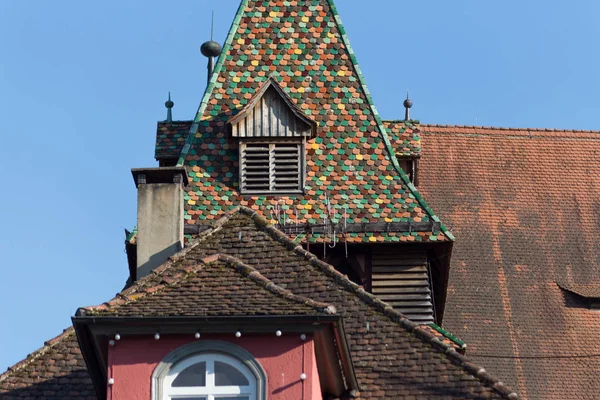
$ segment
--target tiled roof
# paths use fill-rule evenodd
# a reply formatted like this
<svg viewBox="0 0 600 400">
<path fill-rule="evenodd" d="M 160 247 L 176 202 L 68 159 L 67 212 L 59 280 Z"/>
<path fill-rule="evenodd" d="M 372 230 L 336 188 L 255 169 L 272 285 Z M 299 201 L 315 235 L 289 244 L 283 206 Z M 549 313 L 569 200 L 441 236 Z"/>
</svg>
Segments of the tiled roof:
<svg viewBox="0 0 600 400">
<path fill-rule="evenodd" d="M 421 125 L 423 155 L 420 164 L 420 188 L 456 236 L 453 252 L 444 322 L 445 326 L 469 344 L 467 354 L 529 399 L 596 399 L 600 390 L 597 373 L 600 369 L 600 343 L 597 339 L 600 313 L 590 310 L 583 300 L 559 288 L 555 282 L 567 282 L 574 287 L 600 284 L 600 164 L 600 132 L 425 125 Z"/>
<path fill-rule="evenodd" d="M 383 121 L 383 123 L 393 146 L 397 156 L 402 157 L 420 157 L 421 153 L 421 141 L 419 121 L 411 120 L 407 121 L 404 120 L 400 121 Z"/>
<path fill-rule="evenodd" d="M 344 323 L 357 376 L 361 389 L 361 399 L 397 399 L 418 397 L 434 399 L 444 395 L 454 398 L 508 398 L 512 391 L 456 351 L 454 346 L 448 345 L 431 332 L 431 328 L 420 326 L 411 322 L 398 312 L 343 276 L 333 268 L 305 250 L 251 209 L 243 208 L 219 220 L 219 226 L 212 232 L 204 233 L 203 238 L 190 248 L 183 265 L 191 265 L 210 254 L 229 254 L 256 268 L 263 275 L 278 285 L 304 297 L 335 306 L 339 314 L 344 315 Z M 518 398 L 513 393 L 511 398 Z"/>
<path fill-rule="evenodd" d="M 277 204 L 277 198 L 261 196 L 240 196 L 238 189 L 239 175 L 237 142 L 229 137 L 226 122 L 240 111 L 269 77 L 273 76 L 300 110 L 318 123 L 317 138 L 308 141 L 305 194 L 285 197 L 282 201 L 287 216 L 295 218 L 296 211 L 301 222 L 318 223 L 326 212 L 325 197 L 329 197 L 333 206 L 341 213 L 347 208 L 350 223 L 382 222 L 421 222 L 438 221 L 416 189 L 402 171 L 395 156 L 396 149 L 417 152 L 415 135 L 410 139 L 392 129 L 392 136 L 398 136 L 398 143 L 392 143 L 387 130 L 376 111 L 336 10 L 331 0 L 281 0 L 275 1 L 243 0 L 187 139 L 179 162 L 189 167 L 190 186 L 186 195 L 186 223 L 191 224 L 216 219 L 223 213 L 238 205 L 246 206 L 269 216 L 268 208 Z M 355 233 L 348 235 L 347 241 L 355 242 L 448 240 L 444 232 L 408 232 L 368 235 Z M 317 235 L 309 240 L 322 241 Z"/>
<path fill-rule="evenodd" d="M 26 359 L 11 367 L 0 376 L 0 399 L 4 400 L 21 399 L 58 399 L 97 400 L 96 393 L 79 349 L 76 336 L 73 328 L 69 328 L 57 337 L 45 343 L 41 349 L 29 355 Z"/>
<path fill-rule="evenodd" d="M 200 260 L 199 264 L 185 266 L 178 260 L 185 257 L 184 252 L 179 258 L 167 263 L 146 277 L 120 293 L 112 300 L 99 306 L 80 308 L 77 315 L 96 316 L 240 316 L 265 315 L 317 315 L 334 314 L 336 310 L 333 306 L 297 296 L 287 290 L 281 288 L 263 276 L 255 269 L 230 256 L 216 255 Z"/>
<path fill-rule="evenodd" d="M 432 332 L 432 328 L 417 325 L 340 274 L 335 269 L 304 250 L 276 228 L 268 225 L 268 221 L 250 209 L 244 208 L 229 214 L 214 224 L 212 229 L 201 234 L 198 239 L 156 272 L 122 295 L 140 297 L 135 301 L 123 297 L 109 305 L 88 312 L 100 312 L 138 307 L 138 311 L 145 314 L 152 309 L 141 306 L 163 302 L 173 303 L 172 298 L 160 297 L 176 287 L 183 290 L 190 281 L 202 286 L 204 282 L 196 281 L 197 274 L 210 273 L 212 268 L 223 268 L 224 278 L 204 277 L 225 284 L 225 279 L 235 279 L 241 273 L 244 282 L 232 282 L 237 287 L 251 279 L 261 292 L 274 291 L 277 298 L 285 297 L 288 304 L 313 312 L 328 304 L 333 305 L 342 316 L 354 366 L 361 390 L 360 398 L 373 400 L 382 399 L 425 399 L 454 398 L 485 399 L 518 398 L 508 387 L 462 355 Z M 19 378 L 12 377 L 13 371 L 5 373 L 2 379 L 23 386 L 31 376 L 35 377 L 38 371 L 32 362 L 26 361 L 29 366 Z M 62 395 L 57 398 L 77 398 L 82 390 L 94 390 L 86 374 L 74 383 L 73 396 Z M 71 365 L 82 365 L 78 349 L 68 350 Z M 71 333 L 57 342 L 73 347 L 75 336 Z M 62 363 L 53 370 L 65 374 L 70 369 Z M 51 366 L 53 357 L 39 361 Z M 69 381 L 65 381 L 62 390 L 71 390 Z M 185 295 L 197 296 L 195 290 L 188 290 Z M 203 264 L 215 255 L 219 255 L 217 260 Z M 289 292 L 312 300 L 300 300 Z M 267 278 L 286 292 L 267 282 Z M 195 299 L 212 303 L 212 299 Z M 228 271 L 239 271 L 230 277 Z M 37 393 L 30 388 L 28 393 Z"/>
<path fill-rule="evenodd" d="M 169 122 L 165 121 L 163 122 L 158 122 L 155 152 L 155 159 L 164 158 L 178 158 L 189 132 L 190 126 L 190 121 L 177 121 Z"/>
<path fill-rule="evenodd" d="M 576 284 L 565 282 L 558 281 L 557 285 L 563 289 L 571 292 L 583 297 L 590 299 L 600 299 L 600 283 L 592 284 Z"/>
</svg>

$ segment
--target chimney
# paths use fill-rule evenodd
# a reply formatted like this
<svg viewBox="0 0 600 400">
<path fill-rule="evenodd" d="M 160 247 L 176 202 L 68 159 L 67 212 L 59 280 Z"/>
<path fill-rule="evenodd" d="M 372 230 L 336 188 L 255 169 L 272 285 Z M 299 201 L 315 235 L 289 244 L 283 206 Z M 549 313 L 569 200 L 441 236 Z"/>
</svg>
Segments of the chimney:
<svg viewBox="0 0 600 400">
<path fill-rule="evenodd" d="M 188 183 L 187 173 L 184 167 L 164 167 L 160 168 L 153 168 L 131 169 L 138 192 L 137 237 L 137 268 L 134 275 L 130 280 L 135 281 L 147 275 L 173 255 L 183 248 L 184 230 L 184 211 L 183 196 L 184 188 Z"/>
</svg>

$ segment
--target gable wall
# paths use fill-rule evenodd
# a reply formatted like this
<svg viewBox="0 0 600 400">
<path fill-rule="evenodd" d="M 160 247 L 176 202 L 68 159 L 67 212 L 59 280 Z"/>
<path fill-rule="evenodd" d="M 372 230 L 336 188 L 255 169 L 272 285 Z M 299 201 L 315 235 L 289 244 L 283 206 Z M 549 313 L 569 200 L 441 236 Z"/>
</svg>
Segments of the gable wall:
<svg viewBox="0 0 600 400">
<path fill-rule="evenodd" d="M 313 339 L 309 334 L 306 341 L 301 341 L 299 335 L 276 337 L 274 333 L 272 336 L 253 336 L 236 338 L 231 335 L 203 335 L 200 340 L 217 340 L 230 342 L 247 350 L 255 357 L 267 374 L 267 397 L 271 400 L 296 399 L 321 400 L 320 383 L 317 371 Z M 179 336 L 177 337 L 164 337 L 157 341 L 152 337 L 122 337 L 113 348 L 109 346 L 109 362 L 108 377 L 114 379 L 114 385 L 108 387 L 108 400 L 151 400 L 152 375 L 156 367 L 171 351 L 196 340 L 188 337 Z M 300 377 L 303 372 L 308 376 L 303 383 Z"/>
</svg>

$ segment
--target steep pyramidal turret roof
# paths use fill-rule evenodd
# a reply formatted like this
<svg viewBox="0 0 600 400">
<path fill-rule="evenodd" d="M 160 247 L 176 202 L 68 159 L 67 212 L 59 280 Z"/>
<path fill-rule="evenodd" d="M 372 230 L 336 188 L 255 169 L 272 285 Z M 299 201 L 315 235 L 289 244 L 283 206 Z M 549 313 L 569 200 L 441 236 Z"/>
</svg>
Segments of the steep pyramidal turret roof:
<svg viewBox="0 0 600 400">
<path fill-rule="evenodd" d="M 264 196 L 241 197 L 238 190 L 239 174 L 237 142 L 228 135 L 226 122 L 243 108 L 272 75 L 300 110 L 318 124 L 317 137 L 307 142 L 306 167 L 306 182 L 303 195 L 288 196 L 285 200 L 288 215 L 309 223 L 318 223 L 326 212 L 323 199 L 327 196 L 338 210 L 347 209 L 349 222 L 359 223 L 378 222 L 405 222 L 426 223 L 439 221 L 401 169 L 395 155 L 397 151 L 376 111 L 334 5 L 331 0 L 283 1 L 244 0 L 241 4 L 179 159 L 179 164 L 189 166 L 191 186 L 185 198 L 187 223 L 194 224 L 213 219 L 237 205 L 247 206 L 269 216 L 267 208 L 276 202 Z M 453 238 L 442 225 L 441 232 L 436 229 L 378 234 L 349 234 L 348 240 L 373 242 L 394 241 L 448 240 Z"/>
</svg>

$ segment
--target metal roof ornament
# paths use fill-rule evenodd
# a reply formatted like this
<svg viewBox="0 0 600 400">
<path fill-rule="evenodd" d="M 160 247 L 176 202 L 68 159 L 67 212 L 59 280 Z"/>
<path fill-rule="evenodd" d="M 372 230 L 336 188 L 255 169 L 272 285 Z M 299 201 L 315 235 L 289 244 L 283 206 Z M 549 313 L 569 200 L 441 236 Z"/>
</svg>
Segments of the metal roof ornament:
<svg viewBox="0 0 600 400">
<path fill-rule="evenodd" d="M 170 92 L 169 90 L 168 99 L 165 103 L 165 107 L 167 108 L 167 117 L 166 122 L 172 122 L 172 109 L 174 105 L 174 103 L 171 99 Z"/>
<path fill-rule="evenodd" d="M 412 100 L 409 97 L 409 93 L 407 90 L 407 96 L 403 104 L 405 108 L 405 120 L 408 121 L 410 120 L 410 109 L 412 108 L 413 104 Z"/>
<path fill-rule="evenodd" d="M 201 54 L 208 58 L 208 71 L 207 86 L 210 82 L 210 80 L 214 70 L 214 59 L 220 55 L 222 49 L 220 44 L 213 40 L 214 30 L 214 10 L 212 14 L 211 32 L 211 36 L 210 40 L 206 42 L 201 45 Z"/>
</svg>

